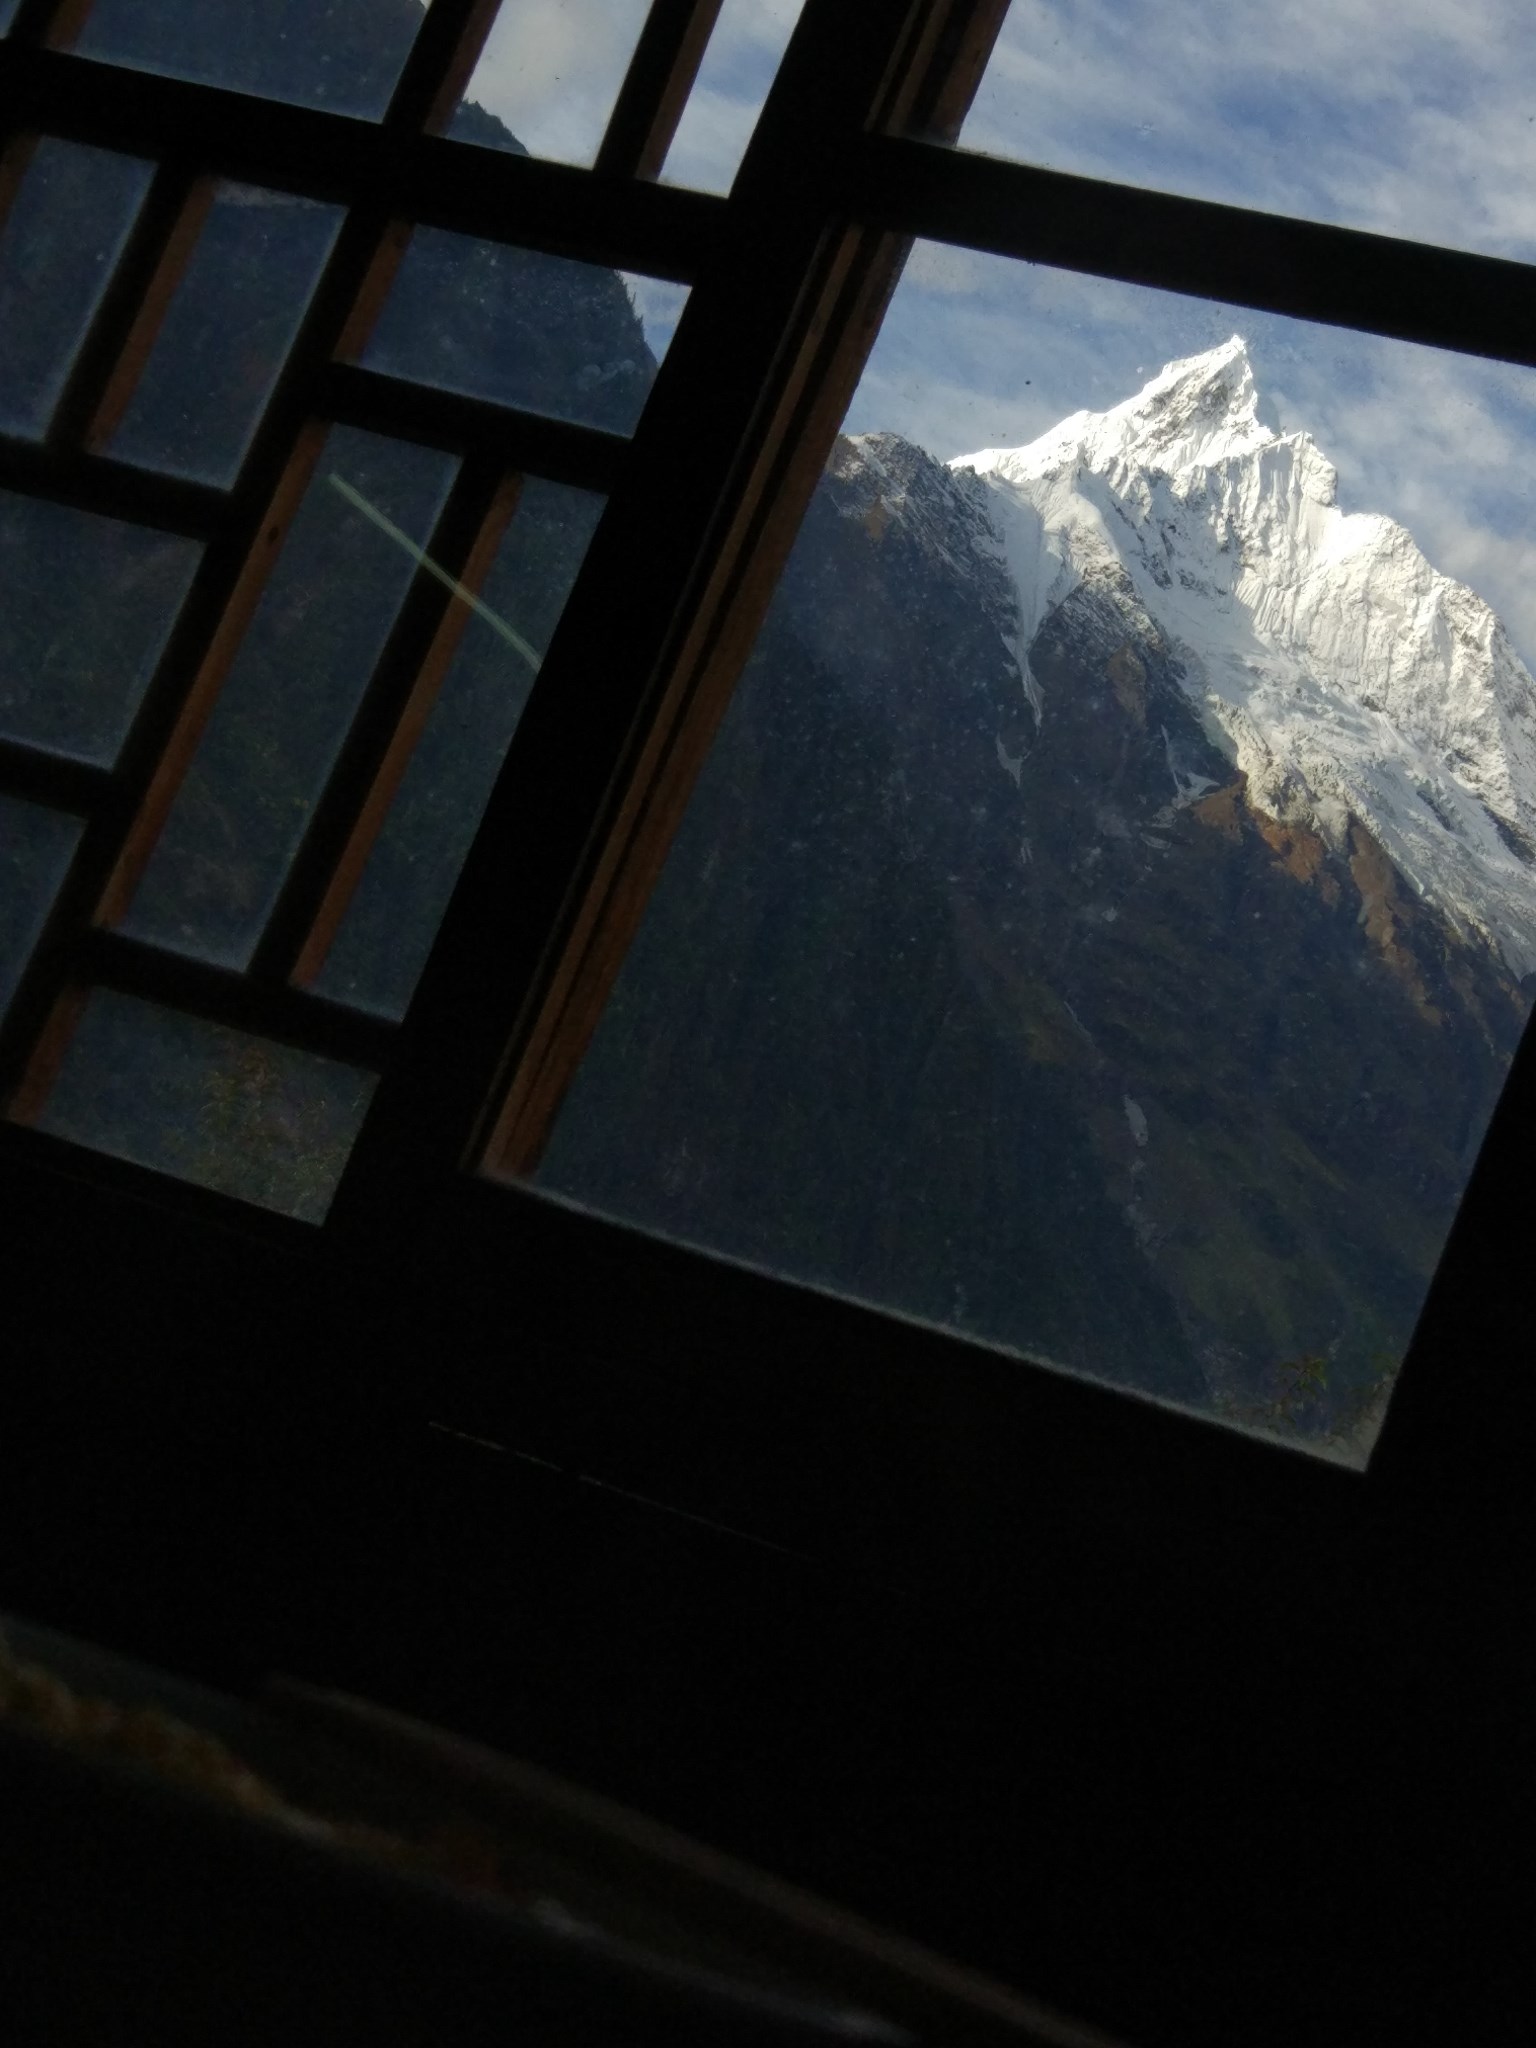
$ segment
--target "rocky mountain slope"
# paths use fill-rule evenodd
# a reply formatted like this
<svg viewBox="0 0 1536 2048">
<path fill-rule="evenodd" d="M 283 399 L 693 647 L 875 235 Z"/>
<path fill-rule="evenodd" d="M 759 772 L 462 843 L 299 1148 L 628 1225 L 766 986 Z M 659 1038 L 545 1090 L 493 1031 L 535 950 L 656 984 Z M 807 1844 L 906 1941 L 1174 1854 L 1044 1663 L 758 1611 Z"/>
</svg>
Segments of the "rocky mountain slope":
<svg viewBox="0 0 1536 2048">
<path fill-rule="evenodd" d="M 1245 351 L 1236 343 L 1168 370 L 1122 408 L 1072 419 L 1030 448 L 944 466 L 892 435 L 840 442 L 640 937 L 541 1173 L 544 1184 L 692 1240 L 1135 1388 L 1359 1453 L 1372 1435 L 1526 1012 L 1536 894 L 1524 854 L 1532 819 L 1532 687 L 1485 605 L 1432 570 L 1400 527 L 1338 511 L 1331 468 L 1309 440 L 1260 425 Z"/>
</svg>

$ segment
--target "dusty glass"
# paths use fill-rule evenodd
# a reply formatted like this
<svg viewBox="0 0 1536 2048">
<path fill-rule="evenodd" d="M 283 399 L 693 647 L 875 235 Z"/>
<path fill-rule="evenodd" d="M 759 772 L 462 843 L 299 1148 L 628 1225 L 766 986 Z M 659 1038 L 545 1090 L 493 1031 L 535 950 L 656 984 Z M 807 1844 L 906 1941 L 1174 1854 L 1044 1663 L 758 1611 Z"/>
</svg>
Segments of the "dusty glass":
<svg viewBox="0 0 1536 2048">
<path fill-rule="evenodd" d="M 127 461 L 222 486 L 233 482 L 339 229 L 342 209 L 297 196 L 228 182 L 219 184 L 190 262 L 169 307 L 147 364 L 105 452 Z"/>
<path fill-rule="evenodd" d="M 36 1125 L 94 1149 L 310 1222 L 323 1221 L 372 1094 L 374 1077 L 342 1064 L 112 991 L 98 989 L 89 995 Z"/>
<path fill-rule="evenodd" d="M 663 180 L 723 194 L 729 190 L 805 0 L 725 0 L 663 168 Z"/>
<path fill-rule="evenodd" d="M 16 493 L 0 491 L 0 733 L 13 740 L 105 766 L 114 761 L 161 653 L 201 557 L 198 542 Z"/>
<path fill-rule="evenodd" d="M 454 138 L 585 167 L 594 161 L 648 11 L 648 0 L 507 0 L 500 9 L 448 131 Z"/>
<path fill-rule="evenodd" d="M 49 913 L 83 829 L 80 819 L 7 795 L 0 795 L 0 1018 L 8 1006 Z"/>
<path fill-rule="evenodd" d="M 631 954 L 535 1179 L 544 1189 L 760 1266 L 1355 1463 L 1366 1457 L 1529 1008 L 1536 945 L 1536 609 L 1526 572 L 1536 460 L 1536 379 L 1506 366 L 924 245 L 916 250 Z"/>
<path fill-rule="evenodd" d="M 454 457 L 339 425 L 330 431 L 304 497 L 122 925 L 129 933 L 238 968 L 247 966 L 393 623 L 457 468 Z"/>
<path fill-rule="evenodd" d="M 431 228 L 416 229 L 362 359 L 366 367 L 568 421 L 628 434 L 636 424 L 687 290 L 655 279 L 633 278 L 604 267 Z"/>
<path fill-rule="evenodd" d="M 152 166 L 138 159 L 45 136 L 37 142 L 0 233 L 0 431 L 29 438 L 42 438 L 151 180 Z"/>
<path fill-rule="evenodd" d="M 423 17 L 420 0 L 218 0 L 94 0 L 74 46 L 81 54 L 104 61 L 279 100 L 375 120 L 384 113 Z"/>
<path fill-rule="evenodd" d="M 388 1017 L 403 1016 L 604 502 L 595 494 L 535 478 L 526 478 L 510 529 L 462 626 L 462 635 L 333 943 L 313 984 L 320 993 Z"/>
</svg>

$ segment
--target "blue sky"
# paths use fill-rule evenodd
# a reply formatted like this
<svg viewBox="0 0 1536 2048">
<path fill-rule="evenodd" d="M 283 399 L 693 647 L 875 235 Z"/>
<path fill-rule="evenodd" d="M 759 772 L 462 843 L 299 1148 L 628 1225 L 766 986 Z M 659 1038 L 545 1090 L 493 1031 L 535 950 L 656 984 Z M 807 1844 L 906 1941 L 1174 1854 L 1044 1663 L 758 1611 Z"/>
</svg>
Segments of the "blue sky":
<svg viewBox="0 0 1536 2048">
<path fill-rule="evenodd" d="M 466 95 L 495 111 L 534 153 L 586 166 L 593 160 L 649 6 L 649 0 L 504 0 Z M 716 191 L 726 190 L 801 7 L 801 0 L 725 0 L 665 167 L 665 180 Z"/>
<path fill-rule="evenodd" d="M 1015 0 L 962 136 L 962 145 L 1093 175 L 1536 261 L 1536 8 L 1523 0 L 1088 0 Z M 1264 417 L 1282 429 L 1307 428 L 1339 469 L 1341 503 L 1401 518 L 1436 565 L 1473 585 L 1500 611 L 1529 664 L 1536 665 L 1536 588 L 1529 539 L 1536 527 L 1536 373 L 926 244 L 915 251 L 847 422 L 850 431 L 897 430 L 943 457 L 1028 440 L 1074 409 L 1114 404 L 1170 360 L 1242 332 L 1252 351 Z M 589 162 L 644 12 L 643 0 L 554 0 L 506 8 L 472 89 L 539 152 Z M 725 190 L 801 0 L 727 0 L 665 171 L 668 179 Z M 640 289 L 641 308 L 662 343 L 676 298 Z"/>
<path fill-rule="evenodd" d="M 1536 12 L 1523 0 L 1127 0 L 1014 0 L 961 138 L 963 145 L 1086 173 L 1505 255 L 1536 257 Z"/>
</svg>

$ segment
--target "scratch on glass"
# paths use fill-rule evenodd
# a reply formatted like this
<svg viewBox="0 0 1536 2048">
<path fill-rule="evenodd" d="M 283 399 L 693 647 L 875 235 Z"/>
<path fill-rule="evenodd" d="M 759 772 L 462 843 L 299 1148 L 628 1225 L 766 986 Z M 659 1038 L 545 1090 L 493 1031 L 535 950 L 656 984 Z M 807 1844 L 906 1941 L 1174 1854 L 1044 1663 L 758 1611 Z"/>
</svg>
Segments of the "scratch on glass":
<svg viewBox="0 0 1536 2048">
<path fill-rule="evenodd" d="M 334 489 L 412 557 L 417 563 L 485 621 L 537 671 L 541 658 L 527 640 L 464 585 L 434 561 L 406 534 L 342 477 L 333 471 L 327 479 Z"/>
</svg>

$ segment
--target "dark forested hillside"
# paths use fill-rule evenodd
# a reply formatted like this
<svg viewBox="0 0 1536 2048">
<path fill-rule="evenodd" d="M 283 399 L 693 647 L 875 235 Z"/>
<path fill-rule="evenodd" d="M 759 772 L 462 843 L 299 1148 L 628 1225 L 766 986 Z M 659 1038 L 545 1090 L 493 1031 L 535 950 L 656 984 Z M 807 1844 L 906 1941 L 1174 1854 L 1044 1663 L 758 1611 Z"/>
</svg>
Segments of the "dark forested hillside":
<svg viewBox="0 0 1536 2048">
<path fill-rule="evenodd" d="M 1264 815 L 1200 728 L 1169 649 L 1125 587 L 1088 581 L 1046 619 L 1029 654 L 1042 703 L 1038 732 L 1008 642 L 1009 592 L 971 487 L 903 442 L 842 443 L 541 1174 L 544 1184 L 700 1243 L 1159 1394 L 1358 1447 L 1385 1399 L 1524 1015 L 1522 994 L 1488 950 L 1462 945 L 1432 910 L 1408 897 L 1380 848 L 1357 822 L 1344 855 Z"/>
</svg>

